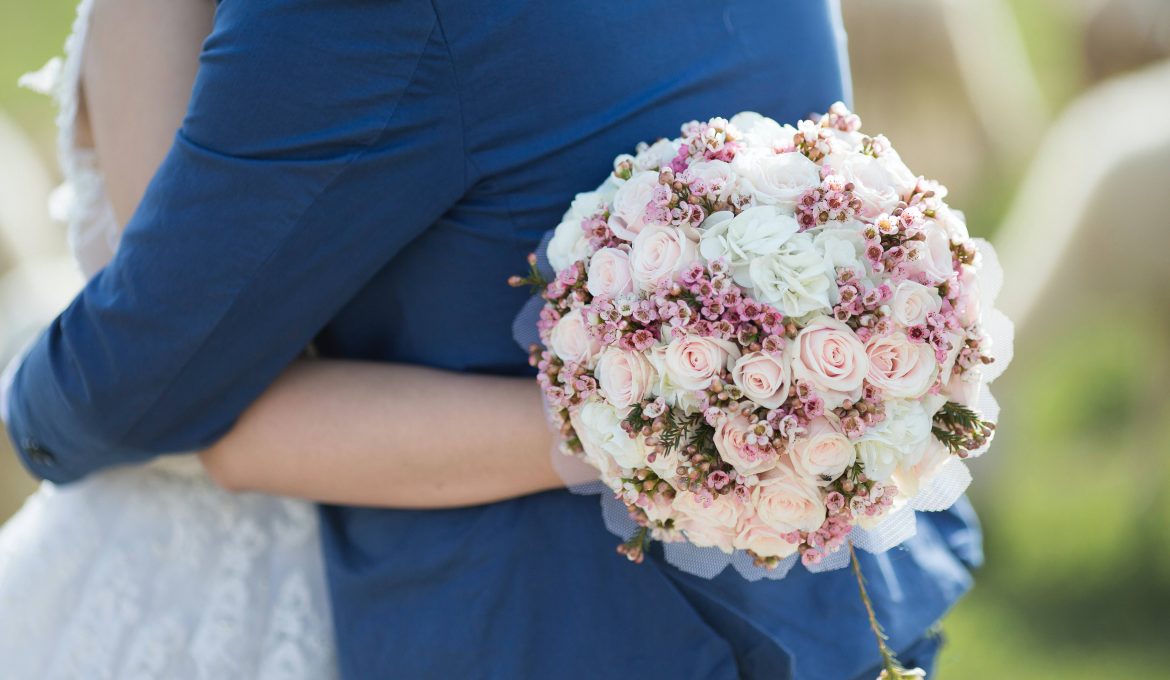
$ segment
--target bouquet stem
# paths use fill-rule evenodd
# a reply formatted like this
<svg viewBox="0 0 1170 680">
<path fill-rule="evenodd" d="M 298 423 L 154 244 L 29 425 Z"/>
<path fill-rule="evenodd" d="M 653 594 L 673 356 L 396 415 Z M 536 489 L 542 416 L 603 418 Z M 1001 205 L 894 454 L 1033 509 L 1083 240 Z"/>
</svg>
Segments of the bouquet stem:
<svg viewBox="0 0 1170 680">
<path fill-rule="evenodd" d="M 907 670 L 898 661 L 895 654 L 887 644 L 887 637 L 878 621 L 865 584 L 865 580 L 854 548 L 851 543 L 849 547 L 852 569 L 858 583 L 861 598 L 866 610 L 871 629 L 875 635 L 882 660 L 882 670 L 878 680 L 911 680 L 917 678 L 925 678 L 925 672 L 920 669 Z"/>
</svg>

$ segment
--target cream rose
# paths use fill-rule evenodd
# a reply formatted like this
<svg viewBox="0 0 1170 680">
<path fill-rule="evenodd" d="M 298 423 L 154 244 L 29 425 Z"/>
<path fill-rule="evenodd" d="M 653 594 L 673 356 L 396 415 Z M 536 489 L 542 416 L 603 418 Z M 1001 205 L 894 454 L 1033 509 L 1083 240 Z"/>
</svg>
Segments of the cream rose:
<svg viewBox="0 0 1170 680">
<path fill-rule="evenodd" d="M 932 347 L 925 343 L 912 343 L 903 332 L 897 331 L 886 336 L 875 336 L 870 339 L 865 349 L 869 364 L 867 375 L 869 382 L 880 388 L 886 397 L 917 398 L 925 394 L 937 377 L 938 367 Z"/>
<path fill-rule="evenodd" d="M 782 559 L 794 554 L 799 545 L 786 541 L 783 537 L 781 532 L 769 526 L 759 519 L 757 515 L 753 514 L 746 519 L 740 522 L 734 542 L 734 548 L 742 550 L 749 550 L 762 557 L 776 557 Z"/>
<path fill-rule="evenodd" d="M 684 338 L 673 340 L 667 345 L 663 354 L 663 366 L 670 379 L 671 383 L 684 390 L 694 391 L 706 389 L 721 372 L 730 368 L 740 356 L 740 351 L 734 343 L 715 338 L 690 335 Z"/>
<path fill-rule="evenodd" d="M 818 186 L 821 182 L 819 166 L 799 152 L 774 153 L 772 149 L 749 148 L 738 153 L 732 163 L 732 169 L 736 175 L 750 184 L 757 203 L 776 206 L 791 214 L 797 202 L 803 193 Z M 789 136 L 788 145 L 793 140 Z"/>
<path fill-rule="evenodd" d="M 578 309 L 574 309 L 562 317 L 551 330 L 549 339 L 550 347 L 555 355 L 564 361 L 578 363 L 590 368 L 594 365 L 594 361 L 601 348 L 600 342 L 590 335 L 582 312 Z"/>
<path fill-rule="evenodd" d="M 779 356 L 763 352 L 752 352 L 739 358 L 732 368 L 732 377 L 736 385 L 743 391 L 744 395 L 760 406 L 771 409 L 777 408 L 787 400 L 791 378 L 791 345 Z"/>
<path fill-rule="evenodd" d="M 726 553 L 732 552 L 737 526 L 744 509 L 732 495 L 716 495 L 706 506 L 695 493 L 688 491 L 679 491 L 673 500 L 672 507 L 679 517 L 677 522 L 689 541 L 699 547 L 715 547 Z"/>
<path fill-rule="evenodd" d="M 627 241 L 632 241 L 646 224 L 643 219 L 644 213 L 652 198 L 654 191 L 658 185 L 658 173 L 653 171 L 644 171 L 635 174 L 618 188 L 614 196 L 608 224 L 615 235 Z"/>
<path fill-rule="evenodd" d="M 773 206 L 751 207 L 732 218 L 730 212 L 712 214 L 705 222 L 699 248 L 704 258 L 708 260 L 725 259 L 731 269 L 735 282 L 742 286 L 752 286 L 748 268 L 753 259 L 776 252 L 788 239 L 797 233 L 798 225 L 794 218 Z"/>
<path fill-rule="evenodd" d="M 686 236 L 680 229 L 671 226 L 647 225 L 635 237 L 629 259 L 632 279 L 640 290 L 653 290 L 659 282 L 671 280 L 675 274 L 685 269 L 697 259 L 697 244 Z"/>
<path fill-rule="evenodd" d="M 942 301 L 936 289 L 912 281 L 906 280 L 898 284 L 894 291 L 890 304 L 891 315 L 896 322 L 905 328 L 925 323 L 927 316 L 940 311 Z"/>
<path fill-rule="evenodd" d="M 897 205 L 914 187 L 916 179 L 897 155 L 891 150 L 878 159 L 867 154 L 851 153 L 832 154 L 823 162 L 846 181 L 854 184 L 854 195 L 862 201 L 862 215 L 871 218 L 883 213 L 891 212 Z"/>
<path fill-rule="evenodd" d="M 587 274 L 587 288 L 592 295 L 613 298 L 633 291 L 629 254 L 622 250 L 615 248 L 603 248 L 595 253 L 590 259 Z"/>
<path fill-rule="evenodd" d="M 858 456 L 868 477 L 880 482 L 888 481 L 898 466 L 914 466 L 920 461 L 931 438 L 932 419 L 919 401 L 896 399 L 885 402 L 885 419 L 869 429 L 856 443 Z"/>
<path fill-rule="evenodd" d="M 779 532 L 803 531 L 814 531 L 822 525 L 827 514 L 821 492 L 816 485 L 797 476 L 790 468 L 780 466 L 767 473 L 752 490 L 752 500 L 758 519 L 771 528 Z"/>
<path fill-rule="evenodd" d="M 752 455 L 747 444 L 747 438 L 750 428 L 750 420 L 740 413 L 722 419 L 716 427 L 713 437 L 714 444 L 722 459 L 733 466 L 739 473 L 746 476 L 759 474 L 774 468 L 780 460 L 775 454 L 757 458 Z"/>
<path fill-rule="evenodd" d="M 749 265 L 748 276 L 756 298 L 775 307 L 788 317 L 801 317 L 814 312 L 826 312 L 831 309 L 831 298 L 835 291 L 835 273 L 825 260 L 824 255 L 815 248 L 812 237 L 807 232 L 794 235 L 783 243 L 778 250 L 768 255 L 754 258 Z"/>
<path fill-rule="evenodd" d="M 853 443 L 842 433 L 837 424 L 836 417 L 831 415 L 812 420 L 809 424 L 805 435 L 797 439 L 790 451 L 789 459 L 794 470 L 802 478 L 813 481 L 819 486 L 826 486 L 840 476 L 844 471 L 855 463 L 857 455 Z"/>
<path fill-rule="evenodd" d="M 656 381 L 655 369 L 642 353 L 626 351 L 615 347 L 610 347 L 602 351 L 596 362 L 596 375 L 600 392 L 610 404 L 618 408 L 625 408 L 642 401 Z"/>
<path fill-rule="evenodd" d="M 925 239 L 920 241 L 910 241 L 905 244 L 909 269 L 913 273 L 925 274 L 931 282 L 940 283 L 949 279 L 954 275 L 953 262 L 949 239 L 941 229 L 931 228 L 924 231 Z"/>
<path fill-rule="evenodd" d="M 862 385 L 868 370 L 868 360 L 865 347 L 850 328 L 840 321 L 824 316 L 811 320 L 797 336 L 793 370 L 794 378 L 807 382 L 824 401 L 826 409 L 836 408 L 847 399 L 855 401 L 860 398 Z"/>
</svg>

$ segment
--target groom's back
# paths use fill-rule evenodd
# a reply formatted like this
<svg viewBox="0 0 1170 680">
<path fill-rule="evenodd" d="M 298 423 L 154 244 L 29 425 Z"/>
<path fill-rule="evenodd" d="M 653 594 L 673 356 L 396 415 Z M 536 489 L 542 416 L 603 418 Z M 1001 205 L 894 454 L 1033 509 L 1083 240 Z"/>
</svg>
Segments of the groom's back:
<svg viewBox="0 0 1170 680">
<path fill-rule="evenodd" d="M 335 321 L 318 342 L 326 353 L 423 363 L 461 370 L 512 371 L 524 369 L 525 355 L 510 341 L 510 323 L 525 294 L 507 288 L 505 279 L 523 268 L 523 259 L 544 231 L 555 226 L 575 193 L 592 189 L 604 179 L 616 154 L 632 152 L 635 143 L 678 134 L 679 125 L 688 120 L 755 110 L 788 122 L 822 109 L 845 95 L 834 2 L 760 0 L 736 3 L 593 0 L 586 2 L 537 2 L 518 0 L 474 3 L 436 1 L 436 21 L 414 74 L 436 84 L 432 96 L 448 102 L 443 129 L 419 132 L 455 137 L 462 156 L 446 170 L 445 181 L 461 186 L 455 203 L 393 259 Z"/>
</svg>

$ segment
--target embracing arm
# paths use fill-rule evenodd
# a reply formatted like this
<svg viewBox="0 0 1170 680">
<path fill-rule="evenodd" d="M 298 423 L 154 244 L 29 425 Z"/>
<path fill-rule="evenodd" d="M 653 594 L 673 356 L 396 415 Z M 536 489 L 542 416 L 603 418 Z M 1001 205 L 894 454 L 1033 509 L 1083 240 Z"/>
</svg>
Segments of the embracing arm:
<svg viewBox="0 0 1170 680">
<path fill-rule="evenodd" d="M 424 508 L 479 504 L 559 487 L 564 485 L 551 463 L 552 436 L 543 417 L 539 390 L 531 379 L 458 374 L 405 365 L 306 360 L 295 363 L 243 416 L 229 434 L 200 455 L 212 476 L 228 489 L 258 491 L 340 504 Z"/>
<path fill-rule="evenodd" d="M 549 459 L 551 437 L 542 415 L 538 389 L 530 379 L 455 374 L 413 366 L 326 360 L 298 360 L 244 413 L 227 435 L 200 455 L 212 478 L 229 489 L 259 491 L 335 503 L 400 507 L 445 507 L 489 502 L 561 486 Z M 202 42 L 210 30 L 215 5 L 209 0 L 162 4 L 148 0 L 100 0 L 94 6 L 84 65 L 85 104 L 78 130 L 91 138 L 97 149 L 108 195 L 121 222 L 129 219 L 167 152 L 187 108 Z"/>
</svg>

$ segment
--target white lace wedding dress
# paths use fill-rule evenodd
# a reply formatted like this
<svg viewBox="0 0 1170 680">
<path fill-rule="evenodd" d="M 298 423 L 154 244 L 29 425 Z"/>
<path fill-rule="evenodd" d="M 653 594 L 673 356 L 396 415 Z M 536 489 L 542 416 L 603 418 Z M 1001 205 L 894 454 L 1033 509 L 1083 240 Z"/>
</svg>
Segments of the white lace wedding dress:
<svg viewBox="0 0 1170 680">
<path fill-rule="evenodd" d="M 175 456 L 143 467 L 113 470 L 68 487 L 43 486 L 0 531 L 0 677 L 8 680 L 139 678 L 193 679 L 268 678 L 312 679 L 337 677 L 332 628 L 319 545 L 316 511 L 311 504 L 253 494 L 229 495 L 210 482 L 193 456 Z M 26 79 L 29 85 L 53 92 L 59 103 L 59 153 L 66 182 L 53 203 L 68 222 L 71 247 L 85 275 L 92 275 L 110 259 L 119 233 L 92 150 L 77 147 L 74 138 L 80 60 L 86 36 L 91 0 L 83 0 L 64 57 Z"/>
</svg>

